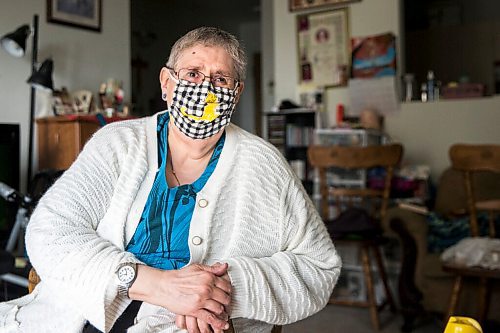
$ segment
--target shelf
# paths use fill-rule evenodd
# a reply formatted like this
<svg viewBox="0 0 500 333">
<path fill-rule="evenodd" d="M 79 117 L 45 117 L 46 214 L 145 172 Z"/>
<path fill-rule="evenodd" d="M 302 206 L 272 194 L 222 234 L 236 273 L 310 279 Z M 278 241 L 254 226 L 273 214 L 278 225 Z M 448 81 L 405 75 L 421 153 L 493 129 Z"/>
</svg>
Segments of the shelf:
<svg viewBox="0 0 500 333">
<path fill-rule="evenodd" d="M 314 135 L 316 116 L 315 110 L 300 108 L 296 109 L 289 109 L 278 112 L 265 112 L 267 127 L 267 135 L 268 141 L 277 147 L 290 164 L 292 169 L 302 181 L 304 187 L 309 194 L 312 194 L 313 188 L 312 174 L 313 170 L 310 166 L 307 159 L 307 149 L 314 141 Z"/>
<path fill-rule="evenodd" d="M 286 109 L 280 110 L 276 112 L 270 111 L 265 111 L 264 114 L 266 116 L 272 116 L 287 115 L 306 114 L 314 114 L 315 112 L 314 110 L 306 108 L 296 108 L 294 109 Z"/>
</svg>

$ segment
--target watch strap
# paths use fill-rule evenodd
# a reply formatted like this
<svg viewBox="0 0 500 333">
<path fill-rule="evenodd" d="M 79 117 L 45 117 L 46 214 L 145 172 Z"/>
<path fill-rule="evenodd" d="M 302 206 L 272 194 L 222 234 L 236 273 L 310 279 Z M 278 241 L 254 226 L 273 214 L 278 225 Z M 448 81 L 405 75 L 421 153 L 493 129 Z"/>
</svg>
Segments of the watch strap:
<svg viewBox="0 0 500 333">
<path fill-rule="evenodd" d="M 119 285 L 118 286 L 118 295 L 129 298 L 129 286 Z"/>
</svg>

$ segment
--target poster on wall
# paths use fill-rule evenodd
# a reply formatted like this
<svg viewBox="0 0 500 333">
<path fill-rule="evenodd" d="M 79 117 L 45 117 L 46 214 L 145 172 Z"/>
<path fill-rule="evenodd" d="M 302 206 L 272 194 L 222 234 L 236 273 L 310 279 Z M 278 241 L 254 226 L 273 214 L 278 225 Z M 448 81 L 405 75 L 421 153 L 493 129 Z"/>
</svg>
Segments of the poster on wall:
<svg viewBox="0 0 500 333">
<path fill-rule="evenodd" d="M 297 18 L 299 73 L 299 84 L 306 84 L 329 87 L 346 85 L 350 60 L 348 22 L 348 10 L 346 8 L 338 10 L 300 15 Z"/>
<path fill-rule="evenodd" d="M 386 33 L 381 35 L 362 37 L 352 38 L 351 42 L 352 56 L 352 78 L 370 78 L 386 76 L 396 76 L 396 42 L 395 35 L 391 33 Z"/>
</svg>

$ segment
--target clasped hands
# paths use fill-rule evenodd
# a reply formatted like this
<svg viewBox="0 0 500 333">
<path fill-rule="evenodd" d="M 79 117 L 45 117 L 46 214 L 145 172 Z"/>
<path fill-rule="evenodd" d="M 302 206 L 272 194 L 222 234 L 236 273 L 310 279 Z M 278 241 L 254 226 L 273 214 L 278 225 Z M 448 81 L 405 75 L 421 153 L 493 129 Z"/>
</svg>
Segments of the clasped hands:
<svg viewBox="0 0 500 333">
<path fill-rule="evenodd" d="M 232 287 L 229 279 L 227 262 L 223 264 L 217 263 L 212 265 L 193 264 L 178 270 L 161 271 L 144 265 L 139 265 L 137 279 L 129 290 L 129 296 L 133 299 L 140 300 L 166 308 L 176 314 L 175 324 L 180 328 L 187 329 L 189 333 L 206 333 L 210 332 L 221 333 L 229 327 L 229 307 L 231 300 Z"/>
<path fill-rule="evenodd" d="M 195 265 L 195 271 L 201 269 L 204 273 L 199 276 L 201 284 L 199 285 L 201 293 L 199 299 L 201 306 L 203 302 L 206 306 L 197 312 L 198 315 L 176 315 L 175 323 L 177 327 L 187 329 L 189 333 L 222 333 L 224 329 L 228 329 L 229 314 L 228 310 L 231 300 L 231 284 L 227 273 L 228 265 L 217 263 L 211 266 Z M 212 275 L 206 275 L 207 272 Z"/>
</svg>

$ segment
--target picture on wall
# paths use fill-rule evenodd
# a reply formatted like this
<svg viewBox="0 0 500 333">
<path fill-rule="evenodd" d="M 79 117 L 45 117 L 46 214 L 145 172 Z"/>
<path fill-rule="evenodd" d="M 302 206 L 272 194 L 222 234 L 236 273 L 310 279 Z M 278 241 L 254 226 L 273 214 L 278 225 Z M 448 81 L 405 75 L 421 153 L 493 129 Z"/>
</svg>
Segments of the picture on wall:
<svg viewBox="0 0 500 333">
<path fill-rule="evenodd" d="M 360 0 L 289 0 L 289 5 L 290 11 L 304 10 L 314 8 L 347 4 L 362 1 Z"/>
<path fill-rule="evenodd" d="M 394 34 L 390 33 L 383 34 L 372 36 L 352 38 L 351 42 L 352 56 L 352 78 L 370 78 L 386 76 L 396 76 L 396 39 Z"/>
<path fill-rule="evenodd" d="M 348 10 L 345 8 L 338 10 L 301 15 L 297 17 L 298 48 L 299 70 L 299 83 L 317 86 L 343 86 L 347 84 L 348 73 L 350 61 L 348 21 Z"/>
<path fill-rule="evenodd" d="M 99 32 L 101 31 L 102 9 L 102 0 L 47 0 L 47 21 L 53 23 L 61 24 L 65 25 Z"/>
</svg>

